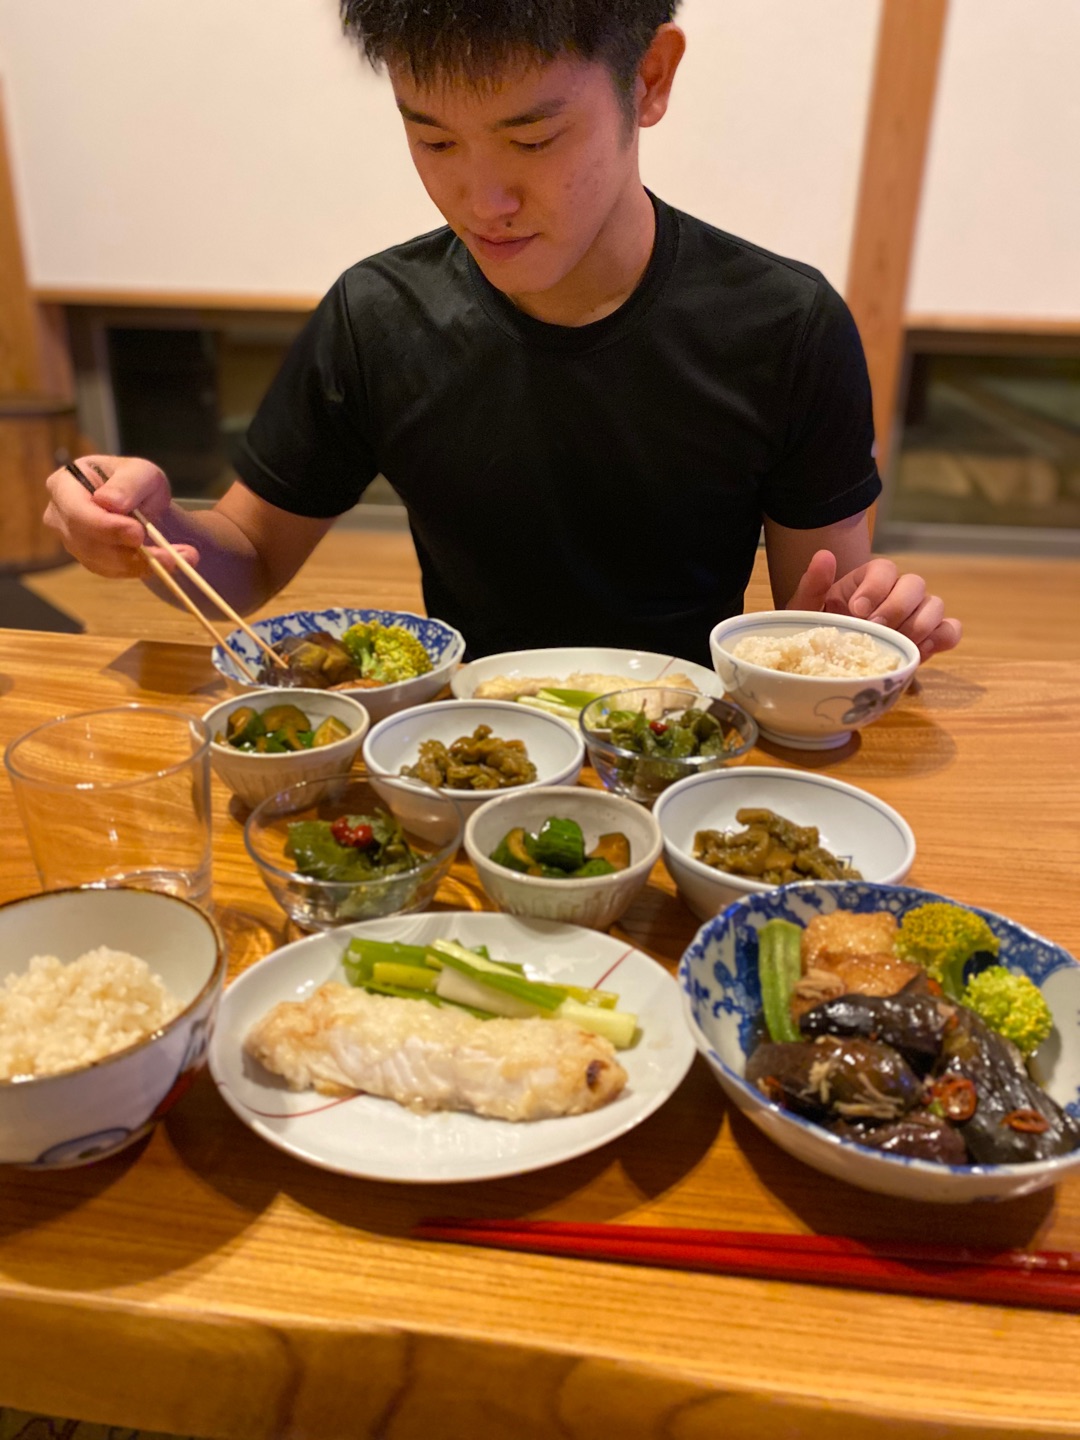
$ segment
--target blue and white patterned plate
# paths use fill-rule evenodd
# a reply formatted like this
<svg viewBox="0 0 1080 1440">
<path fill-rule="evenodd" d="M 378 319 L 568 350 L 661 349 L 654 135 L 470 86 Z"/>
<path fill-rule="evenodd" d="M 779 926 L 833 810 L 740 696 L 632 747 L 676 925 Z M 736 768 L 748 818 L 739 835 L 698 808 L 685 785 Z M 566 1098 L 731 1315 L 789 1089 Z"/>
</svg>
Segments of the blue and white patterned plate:
<svg viewBox="0 0 1080 1440">
<path fill-rule="evenodd" d="M 679 976 L 685 1014 L 697 1044 L 729 1099 L 764 1133 L 793 1156 L 826 1173 L 866 1189 L 920 1201 L 954 1202 L 1015 1197 L 1043 1189 L 1080 1170 L 1080 1151 L 1051 1160 L 1020 1165 L 958 1167 L 886 1154 L 846 1141 L 776 1105 L 744 1079 L 745 1062 L 756 1041 L 761 999 L 757 970 L 757 934 L 766 921 L 777 918 L 805 925 L 815 916 L 841 909 L 861 913 L 886 910 L 899 917 L 914 906 L 947 898 L 925 890 L 864 882 L 799 884 L 745 897 L 702 926 L 681 960 Z M 1031 978 L 1041 989 L 1055 1017 L 1055 1030 L 1036 1055 L 1032 1068 L 1049 1093 L 1072 1114 L 1080 1117 L 1080 964 L 1060 946 L 993 912 L 978 909 L 1001 942 L 1000 963 Z"/>
<path fill-rule="evenodd" d="M 347 691 L 361 700 L 374 722 L 387 715 L 434 698 L 448 683 L 464 652 L 465 642 L 460 632 L 444 622 L 412 613 L 366 608 L 340 607 L 318 611 L 297 611 L 254 622 L 251 628 L 269 644 L 276 645 L 288 638 L 322 630 L 338 638 L 353 624 L 377 621 L 385 626 L 402 626 L 419 639 L 431 658 L 433 669 L 425 675 L 391 685 Z M 254 641 L 240 629 L 228 635 L 228 648 L 222 644 L 213 648 L 212 657 L 215 668 L 239 689 L 252 688 L 253 683 L 245 677 L 229 650 L 240 654 L 257 674 L 265 657 Z"/>
</svg>

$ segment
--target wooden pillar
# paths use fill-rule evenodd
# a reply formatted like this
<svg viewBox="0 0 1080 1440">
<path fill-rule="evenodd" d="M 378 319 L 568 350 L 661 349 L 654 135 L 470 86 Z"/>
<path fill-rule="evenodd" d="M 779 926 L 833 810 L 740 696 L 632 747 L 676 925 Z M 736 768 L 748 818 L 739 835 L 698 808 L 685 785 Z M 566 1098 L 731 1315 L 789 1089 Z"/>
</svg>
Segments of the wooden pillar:
<svg viewBox="0 0 1080 1440">
<path fill-rule="evenodd" d="M 28 284 L 22 249 L 9 155 L 4 128 L 2 96 L 0 92 L 0 278 L 0 394 L 19 394 L 42 391 L 43 381 L 38 314 Z"/>
<path fill-rule="evenodd" d="M 878 468 L 884 473 L 889 460 L 903 353 L 907 290 L 948 0 L 883 0 L 846 295 L 863 340 L 873 389 Z"/>
<path fill-rule="evenodd" d="M 10 163 L 0 107 L 0 576 L 56 564 L 68 559 L 57 535 L 41 523 L 47 499 L 43 480 L 58 464 L 78 449 L 78 438 L 63 316 L 55 306 L 40 311 L 29 288 L 21 244 Z"/>
</svg>

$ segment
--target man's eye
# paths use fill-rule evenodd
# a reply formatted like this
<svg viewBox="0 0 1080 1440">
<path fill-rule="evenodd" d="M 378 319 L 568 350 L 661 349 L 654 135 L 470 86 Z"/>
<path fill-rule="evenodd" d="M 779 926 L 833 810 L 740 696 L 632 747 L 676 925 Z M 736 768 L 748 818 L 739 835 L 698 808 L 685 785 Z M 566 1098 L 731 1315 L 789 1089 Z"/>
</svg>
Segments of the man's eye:
<svg viewBox="0 0 1080 1440">
<path fill-rule="evenodd" d="M 517 150 L 526 153 L 534 153 L 542 151 L 552 145 L 559 136 L 553 136 L 544 140 L 536 142 L 525 142 L 517 141 L 513 142 Z"/>
<path fill-rule="evenodd" d="M 444 141 L 429 141 L 419 140 L 419 144 L 421 148 L 430 153 L 444 153 L 453 147 L 454 142 L 448 140 Z"/>
</svg>

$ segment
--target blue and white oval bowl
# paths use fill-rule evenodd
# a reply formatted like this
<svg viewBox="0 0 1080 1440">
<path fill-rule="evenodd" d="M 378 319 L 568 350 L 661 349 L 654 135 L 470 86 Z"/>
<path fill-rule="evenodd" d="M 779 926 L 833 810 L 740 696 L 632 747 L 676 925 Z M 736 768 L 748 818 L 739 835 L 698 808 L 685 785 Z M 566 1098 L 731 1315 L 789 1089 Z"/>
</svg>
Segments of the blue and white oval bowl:
<svg viewBox="0 0 1080 1440">
<path fill-rule="evenodd" d="M 1015 1198 L 1046 1188 L 1080 1171 L 1080 1150 L 1042 1162 L 995 1166 L 954 1166 L 882 1153 L 841 1138 L 771 1102 L 744 1078 L 746 1061 L 757 1039 L 761 1000 L 757 969 L 757 933 L 768 920 L 778 918 L 805 925 L 815 916 L 842 909 L 860 913 L 887 910 L 899 917 L 914 906 L 946 898 L 923 889 L 858 882 L 809 882 L 744 897 L 702 927 L 681 959 L 679 976 L 684 1012 L 696 1043 L 730 1101 L 769 1138 L 794 1157 L 831 1176 L 867 1190 L 911 1200 L 950 1203 Z M 1080 964 L 1058 945 L 997 914 L 971 906 L 983 915 L 1001 943 L 1000 963 L 1031 978 L 1040 988 L 1054 1016 L 1055 1029 L 1033 1059 L 1030 1068 L 1049 1094 L 1069 1113 L 1080 1118 Z"/>
<path fill-rule="evenodd" d="M 401 626 L 417 637 L 432 660 L 432 671 L 409 680 L 377 687 L 360 687 L 354 690 L 343 687 L 340 692 L 361 700 L 373 723 L 388 715 L 428 701 L 444 688 L 460 662 L 466 645 L 461 633 L 443 621 L 407 612 L 365 608 L 340 607 L 318 611 L 301 610 L 257 621 L 250 627 L 272 647 L 289 638 L 322 630 L 338 638 L 353 624 L 376 621 L 385 626 Z M 261 649 L 239 628 L 228 635 L 228 646 L 218 644 L 211 653 L 215 668 L 240 690 L 258 688 L 265 682 L 252 682 L 246 678 L 229 651 L 237 653 L 259 674 L 265 658 Z"/>
</svg>

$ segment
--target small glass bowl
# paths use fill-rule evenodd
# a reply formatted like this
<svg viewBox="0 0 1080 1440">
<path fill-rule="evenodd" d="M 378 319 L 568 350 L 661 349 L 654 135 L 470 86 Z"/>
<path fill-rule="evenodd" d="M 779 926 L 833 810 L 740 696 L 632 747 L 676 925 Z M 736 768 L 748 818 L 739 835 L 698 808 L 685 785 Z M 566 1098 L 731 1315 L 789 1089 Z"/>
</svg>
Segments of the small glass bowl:
<svg viewBox="0 0 1080 1440">
<path fill-rule="evenodd" d="M 741 758 L 755 745 L 759 726 L 739 705 L 682 688 L 653 686 L 628 689 L 597 697 L 582 711 L 580 722 L 590 762 L 606 789 L 650 807 L 668 786 L 688 776 L 714 770 Z M 650 720 L 669 724 L 689 709 L 705 711 L 722 725 L 729 748 L 718 754 L 701 754 L 678 757 L 644 754 L 612 744 L 608 717 L 615 711 L 645 711 Z"/>
<path fill-rule="evenodd" d="M 355 776 L 303 782 L 265 800 L 251 812 L 245 825 L 244 842 L 272 896 L 295 924 L 306 930 L 328 930 L 341 925 L 426 909 L 454 862 L 463 839 L 463 814 L 454 800 L 427 786 L 380 781 L 377 786 Z M 330 822 L 344 816 L 370 815 L 381 810 L 397 817 L 409 846 L 424 857 L 418 867 L 385 877 L 356 882 L 317 879 L 299 873 L 285 850 L 290 825 L 299 821 L 323 820 Z"/>
</svg>

